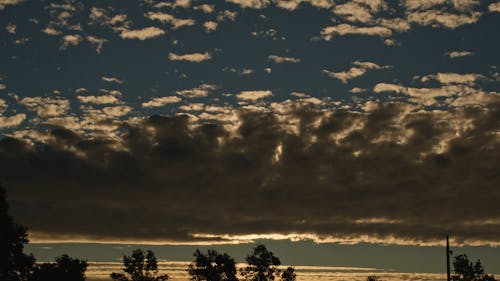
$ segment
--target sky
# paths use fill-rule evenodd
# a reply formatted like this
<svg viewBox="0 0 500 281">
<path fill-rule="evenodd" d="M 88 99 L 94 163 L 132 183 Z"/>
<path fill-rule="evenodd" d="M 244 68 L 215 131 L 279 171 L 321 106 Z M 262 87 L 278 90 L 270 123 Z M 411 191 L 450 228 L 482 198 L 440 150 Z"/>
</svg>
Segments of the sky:
<svg viewBox="0 0 500 281">
<path fill-rule="evenodd" d="M 58 1 L 0 0 L 0 180 L 7 188 L 13 218 L 30 228 L 31 251 L 49 259 L 58 251 L 72 252 L 90 260 L 113 261 L 122 254 L 112 250 L 120 245 L 155 247 L 168 260 L 189 260 L 196 247 L 226 249 L 241 258 L 259 241 L 278 248 L 286 262 L 304 265 L 368 267 L 405 272 L 439 272 L 445 235 L 450 235 L 453 246 L 483 260 L 493 272 L 500 273 L 500 265 L 486 260 L 500 260 L 500 174 L 497 169 L 500 157 L 500 3 L 496 0 L 263 0 L 89 1 L 66 0 Z"/>
</svg>

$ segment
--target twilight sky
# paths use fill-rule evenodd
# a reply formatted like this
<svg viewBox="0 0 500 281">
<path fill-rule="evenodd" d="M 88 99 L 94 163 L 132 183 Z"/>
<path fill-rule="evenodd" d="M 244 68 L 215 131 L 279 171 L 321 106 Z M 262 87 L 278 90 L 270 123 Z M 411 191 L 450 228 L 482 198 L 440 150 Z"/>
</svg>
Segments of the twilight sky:
<svg viewBox="0 0 500 281">
<path fill-rule="evenodd" d="M 455 245 L 480 246 L 487 255 L 500 244 L 500 69 L 500 3 L 496 0 L 346 0 L 287 0 L 165 1 L 145 0 L 86 1 L 0 0 L 0 179 L 8 190 L 14 218 L 30 228 L 32 242 L 87 242 L 190 245 L 249 243 L 259 239 L 284 240 L 290 248 L 296 243 L 340 244 L 433 246 L 442 245 L 444 235 L 451 234 Z"/>
</svg>

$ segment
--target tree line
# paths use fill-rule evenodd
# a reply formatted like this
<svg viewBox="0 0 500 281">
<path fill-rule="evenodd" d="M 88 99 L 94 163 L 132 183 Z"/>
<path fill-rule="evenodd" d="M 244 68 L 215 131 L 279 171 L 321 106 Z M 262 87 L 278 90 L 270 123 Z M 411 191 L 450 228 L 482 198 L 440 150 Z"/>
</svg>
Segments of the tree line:
<svg viewBox="0 0 500 281">
<path fill-rule="evenodd" d="M 0 281 L 86 281 L 87 260 L 82 260 L 65 255 L 55 258 L 54 262 L 37 263 L 34 255 L 24 253 L 24 247 L 29 241 L 27 228 L 14 222 L 8 211 L 9 207 L 5 190 L 0 184 Z M 295 281 L 297 277 L 294 267 L 287 267 L 284 271 L 278 268 L 281 264 L 280 259 L 267 249 L 265 245 L 257 245 L 246 258 L 247 267 L 237 270 L 235 260 L 226 253 L 220 253 L 213 249 L 203 252 L 197 249 L 194 253 L 194 259 L 188 266 L 186 270 L 189 275 L 191 281 Z M 157 258 L 152 250 L 135 249 L 130 256 L 123 255 L 123 267 L 120 273 L 112 272 L 109 277 L 115 281 L 169 281 L 169 275 L 159 273 Z M 455 273 L 452 277 L 453 281 L 495 281 L 495 276 L 486 274 L 480 259 L 474 263 L 468 260 L 467 255 L 463 254 L 454 257 L 453 265 Z M 377 276 L 368 276 L 366 281 L 381 281 Z"/>
</svg>

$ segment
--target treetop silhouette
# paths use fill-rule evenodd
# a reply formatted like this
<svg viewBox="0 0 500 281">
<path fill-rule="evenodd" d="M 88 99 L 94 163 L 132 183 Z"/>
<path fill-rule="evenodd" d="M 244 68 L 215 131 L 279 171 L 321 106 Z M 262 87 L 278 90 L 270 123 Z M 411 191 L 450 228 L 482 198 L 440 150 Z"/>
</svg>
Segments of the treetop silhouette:
<svg viewBox="0 0 500 281">
<path fill-rule="evenodd" d="M 111 273 L 110 277 L 114 280 L 119 281 L 165 281 L 169 279 L 169 276 L 165 274 L 163 275 L 158 275 L 158 266 L 156 257 L 153 251 L 149 250 L 146 252 L 141 249 L 137 249 L 133 251 L 131 256 L 123 255 L 123 260 L 124 268 L 121 270 L 125 273 Z"/>
</svg>

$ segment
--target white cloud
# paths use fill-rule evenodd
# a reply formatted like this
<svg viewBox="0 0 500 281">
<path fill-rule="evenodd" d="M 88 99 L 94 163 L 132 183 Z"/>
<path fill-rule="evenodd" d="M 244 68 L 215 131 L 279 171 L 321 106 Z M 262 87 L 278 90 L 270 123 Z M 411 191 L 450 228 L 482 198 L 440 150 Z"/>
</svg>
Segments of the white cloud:
<svg viewBox="0 0 500 281">
<path fill-rule="evenodd" d="M 198 63 L 206 60 L 210 60 L 212 58 L 210 53 L 209 52 L 206 52 L 202 53 L 194 53 L 188 54 L 178 55 L 174 53 L 169 53 L 169 60 L 174 61 L 185 61 L 196 62 Z"/>
<path fill-rule="evenodd" d="M 113 95 L 105 95 L 103 96 L 77 96 L 77 99 L 82 103 L 102 104 L 116 104 L 121 102 Z"/>
<path fill-rule="evenodd" d="M 279 64 L 284 63 L 299 63 L 301 60 L 299 58 L 291 57 L 286 57 L 275 55 L 270 55 L 269 54 L 268 59 L 273 61 L 274 62 Z"/>
<path fill-rule="evenodd" d="M 215 31 L 217 29 L 218 23 L 213 21 L 208 21 L 204 23 L 203 26 L 204 27 L 206 32 L 209 33 Z"/>
<path fill-rule="evenodd" d="M 16 25 L 15 25 L 12 23 L 8 23 L 6 27 L 5 28 L 8 33 L 12 34 L 16 34 Z"/>
<path fill-rule="evenodd" d="M 182 99 L 176 96 L 166 96 L 164 97 L 154 98 L 147 102 L 142 103 L 142 106 L 147 108 L 156 107 L 161 107 L 167 104 L 174 103 L 179 103 Z"/>
<path fill-rule="evenodd" d="M 189 104 L 183 105 L 179 107 L 180 110 L 187 111 L 202 111 L 204 108 L 204 104 L 202 103 L 191 103 Z"/>
<path fill-rule="evenodd" d="M 106 82 L 122 84 L 125 83 L 122 80 L 116 77 L 110 77 L 104 76 L 100 78 L 102 79 L 102 80 Z"/>
<path fill-rule="evenodd" d="M 253 91 L 241 91 L 237 96 L 238 99 L 241 100 L 249 100 L 253 101 L 264 98 L 272 96 L 272 91 L 268 90 L 255 90 Z"/>
<path fill-rule="evenodd" d="M 49 117 L 59 116 L 64 114 L 70 110 L 70 104 L 69 100 L 63 99 L 48 98 L 38 97 L 25 97 L 19 101 L 19 103 L 25 105 L 28 109 L 37 113 L 37 115 L 44 118 Z"/>
<path fill-rule="evenodd" d="M 226 2 L 234 3 L 235 4 L 239 5 L 243 8 L 261 9 L 266 7 L 270 2 L 269 0 L 226 0 Z"/>
<path fill-rule="evenodd" d="M 241 75 L 249 75 L 255 72 L 254 71 L 253 69 L 244 68 L 240 69 L 236 68 L 231 68 L 225 67 L 221 70 L 235 73 Z"/>
<path fill-rule="evenodd" d="M 489 4 L 488 9 L 491 12 L 499 12 L 500 14 L 500 2 L 495 2 L 497 3 L 493 3 Z"/>
<path fill-rule="evenodd" d="M 128 114 L 132 109 L 132 107 L 128 106 L 116 106 L 112 107 L 104 107 L 102 110 L 106 115 L 114 117 L 120 117 Z"/>
<path fill-rule="evenodd" d="M 0 90 L 5 90 L 6 89 L 6 85 L 0 83 Z"/>
<path fill-rule="evenodd" d="M 336 5 L 333 10 L 333 13 L 343 16 L 346 20 L 353 22 L 358 22 L 367 23 L 373 20 L 372 16 L 369 10 L 365 7 L 358 4 L 354 2 L 345 2 L 347 3 Z"/>
<path fill-rule="evenodd" d="M 6 117 L 7 116 L 1 116 L 0 114 L 0 128 L 14 127 L 19 125 L 26 119 L 26 115 L 21 113 L 15 115 Z M 0 4 L 0 11 L 2 7 Z"/>
<path fill-rule="evenodd" d="M 209 14 L 214 12 L 215 10 L 215 5 L 205 4 L 201 4 L 203 5 L 199 5 L 192 8 L 195 10 L 200 10 L 205 13 Z"/>
<path fill-rule="evenodd" d="M 153 38 L 158 37 L 166 33 L 161 29 L 156 27 L 150 26 L 152 27 L 147 27 L 142 29 L 134 30 L 122 30 L 120 36 L 123 39 L 133 39 L 144 40 Z"/>
<path fill-rule="evenodd" d="M 457 58 L 469 56 L 473 56 L 474 54 L 473 52 L 467 51 L 453 51 L 451 52 L 447 52 L 446 55 L 452 59 L 455 58 Z"/>
<path fill-rule="evenodd" d="M 332 40 L 334 36 L 338 35 L 339 36 L 351 35 L 355 34 L 360 35 L 376 36 L 385 37 L 389 37 L 393 34 L 390 28 L 380 26 L 364 27 L 359 27 L 347 24 L 338 24 L 340 25 L 325 27 L 321 32 L 321 37 L 328 41 Z"/>
<path fill-rule="evenodd" d="M 411 22 L 426 26 L 430 25 L 434 27 L 444 27 L 454 29 L 460 26 L 477 22 L 481 16 L 481 12 L 473 12 L 469 14 L 454 14 L 437 10 L 428 10 L 426 11 L 417 11 L 410 13 L 407 17 L 408 21 Z"/>
<path fill-rule="evenodd" d="M 6 6 L 11 5 L 16 5 L 20 3 L 24 2 L 24 0 L 0 0 L 0 11 L 4 9 L 5 9 Z"/>
<path fill-rule="evenodd" d="M 103 38 L 99 38 L 92 36 L 87 36 L 86 39 L 89 43 L 95 46 L 97 54 L 101 52 L 104 45 L 108 40 Z"/>
<path fill-rule="evenodd" d="M 217 85 L 203 84 L 198 87 L 186 90 L 177 91 L 176 93 L 184 97 L 191 98 L 199 97 L 203 97 L 208 95 L 210 91 L 217 89 Z"/>
<path fill-rule="evenodd" d="M 82 37 L 80 35 L 74 34 L 72 35 L 65 35 L 62 37 L 63 43 L 60 48 L 61 50 L 65 50 L 66 49 L 70 46 L 77 46 L 82 41 Z"/>
<path fill-rule="evenodd" d="M 149 12 L 145 15 L 150 19 L 153 20 L 157 20 L 161 22 L 162 23 L 170 23 L 173 27 L 173 29 L 177 29 L 184 26 L 191 26 L 195 25 L 195 21 L 192 19 L 180 19 L 166 13 L 156 12 Z"/>
<path fill-rule="evenodd" d="M 44 29 L 42 30 L 40 30 L 44 33 L 48 35 L 53 36 L 62 34 L 62 32 L 57 30 L 54 28 L 50 26 L 48 26 Z"/>
<path fill-rule="evenodd" d="M 421 82 L 426 82 L 430 80 L 434 80 L 438 81 L 442 84 L 463 84 L 474 85 L 477 80 L 483 79 L 485 78 L 483 75 L 471 73 L 467 74 L 451 73 L 438 73 L 435 75 L 427 75 L 421 78 Z"/>
<path fill-rule="evenodd" d="M 375 63 L 371 62 L 364 62 L 357 61 L 353 62 L 353 65 L 355 65 L 348 70 L 347 71 L 335 72 L 327 70 L 322 70 L 322 73 L 332 78 L 335 78 L 339 80 L 343 83 L 349 82 L 347 81 L 352 79 L 363 75 L 370 69 L 382 69 L 391 67 L 389 66 L 381 66 Z"/>
</svg>

